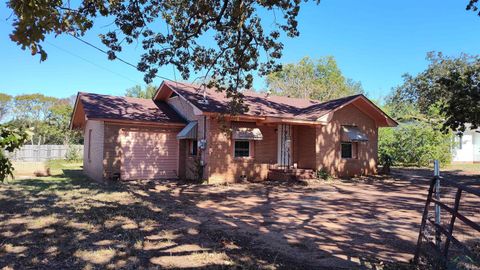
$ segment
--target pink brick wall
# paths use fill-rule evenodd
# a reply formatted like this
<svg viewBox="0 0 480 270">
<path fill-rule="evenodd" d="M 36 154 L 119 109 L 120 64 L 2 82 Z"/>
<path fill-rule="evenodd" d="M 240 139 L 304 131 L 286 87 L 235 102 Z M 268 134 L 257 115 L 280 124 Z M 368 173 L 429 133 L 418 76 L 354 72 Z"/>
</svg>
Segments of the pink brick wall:
<svg viewBox="0 0 480 270">
<path fill-rule="evenodd" d="M 275 126 L 270 126 L 262 125 L 258 126 L 254 123 L 240 122 L 234 122 L 235 127 L 258 127 L 262 132 L 263 136 L 263 140 L 253 142 L 253 157 L 247 158 L 234 158 L 233 153 L 233 140 L 230 134 L 223 132 L 220 127 L 221 125 L 217 119 L 208 119 L 208 124 L 207 165 L 206 169 L 208 178 L 210 183 L 227 182 L 234 182 L 239 180 L 243 174 L 250 180 L 263 180 L 267 178 L 269 165 L 276 163 L 276 140 Z M 232 127 L 232 122 L 225 122 L 226 127 Z"/>
<path fill-rule="evenodd" d="M 374 120 L 360 110 L 355 105 L 351 104 L 334 113 L 331 121 L 328 125 L 317 128 L 316 161 L 318 169 L 324 168 L 333 175 L 340 176 L 349 176 L 371 174 L 376 174 L 378 139 L 378 128 Z M 368 137 L 368 142 L 358 142 L 358 158 L 346 159 L 341 158 L 341 133 L 340 131 L 341 125 L 357 125 Z"/>
</svg>

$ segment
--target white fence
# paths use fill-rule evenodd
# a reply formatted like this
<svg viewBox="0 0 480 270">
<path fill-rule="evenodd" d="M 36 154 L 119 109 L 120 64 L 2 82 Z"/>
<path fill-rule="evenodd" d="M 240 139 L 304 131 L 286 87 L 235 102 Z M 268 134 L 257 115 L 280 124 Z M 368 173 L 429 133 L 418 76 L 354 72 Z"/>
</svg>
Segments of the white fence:
<svg viewBox="0 0 480 270">
<path fill-rule="evenodd" d="M 66 159 L 67 154 L 69 150 L 77 152 L 79 158 L 83 158 L 83 145 L 24 145 L 22 148 L 12 153 L 7 152 L 6 155 L 14 161 L 39 162 L 54 159 Z"/>
</svg>

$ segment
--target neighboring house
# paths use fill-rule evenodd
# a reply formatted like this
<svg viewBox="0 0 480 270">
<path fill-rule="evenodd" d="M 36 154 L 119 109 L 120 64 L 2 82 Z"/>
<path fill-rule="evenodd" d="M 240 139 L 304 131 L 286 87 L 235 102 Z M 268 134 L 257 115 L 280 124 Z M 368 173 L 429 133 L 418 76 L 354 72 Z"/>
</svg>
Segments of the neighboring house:
<svg viewBox="0 0 480 270">
<path fill-rule="evenodd" d="M 378 127 L 396 127 L 396 122 L 382 111 L 363 95 L 356 95 L 325 102 L 267 95 L 250 91 L 244 91 L 244 103 L 250 109 L 243 115 L 229 115 L 229 102 L 224 93 L 187 84 L 163 81 L 152 100 L 84 93 L 78 94 L 70 128 L 83 130 L 85 139 L 84 170 L 88 176 L 96 180 L 109 179 L 118 179 L 194 178 L 200 164 L 204 165 L 202 178 L 211 182 L 231 182 L 241 180 L 263 180 L 269 178 L 280 178 L 306 174 L 312 177 L 314 170 L 324 170 L 335 176 L 348 176 L 376 174 L 377 165 Z"/>
<path fill-rule="evenodd" d="M 468 125 L 467 128 L 463 134 L 456 135 L 455 138 L 453 152 L 453 163 L 480 163 L 480 129 L 475 130 L 471 130 Z"/>
</svg>

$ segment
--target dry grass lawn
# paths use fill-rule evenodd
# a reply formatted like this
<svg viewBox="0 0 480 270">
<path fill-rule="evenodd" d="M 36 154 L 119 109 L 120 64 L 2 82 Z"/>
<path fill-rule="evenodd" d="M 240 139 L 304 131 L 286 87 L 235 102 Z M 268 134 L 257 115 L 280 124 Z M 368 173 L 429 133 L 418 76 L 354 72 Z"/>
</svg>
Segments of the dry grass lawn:
<svg viewBox="0 0 480 270">
<path fill-rule="evenodd" d="M 26 177 L 29 171 L 23 170 L 23 177 L 0 186 L 0 269 L 120 269 L 309 269 L 396 269 L 412 258 L 425 197 L 428 170 L 397 170 L 393 176 L 317 183 L 305 186 L 272 183 L 256 184 L 238 184 L 225 186 L 185 185 L 172 182 L 149 181 L 104 185 L 89 181 L 82 174 L 78 164 L 56 164 L 50 177 Z M 474 208 L 465 206 L 465 210 L 474 215 L 478 201 L 471 201 Z M 468 232 L 466 238 L 479 237 Z M 378 261 L 396 262 L 384 265 Z"/>
</svg>

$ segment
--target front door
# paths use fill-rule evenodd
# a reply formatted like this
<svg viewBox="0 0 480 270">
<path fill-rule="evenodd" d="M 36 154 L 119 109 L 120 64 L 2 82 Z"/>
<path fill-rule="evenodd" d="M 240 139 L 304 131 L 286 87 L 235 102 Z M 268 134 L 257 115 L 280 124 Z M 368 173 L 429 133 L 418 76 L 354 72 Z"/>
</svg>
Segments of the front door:
<svg viewBox="0 0 480 270">
<path fill-rule="evenodd" d="M 292 130 L 293 130 L 291 125 L 280 124 L 277 129 L 278 143 L 277 160 L 278 166 L 284 168 L 292 166 Z"/>
</svg>

